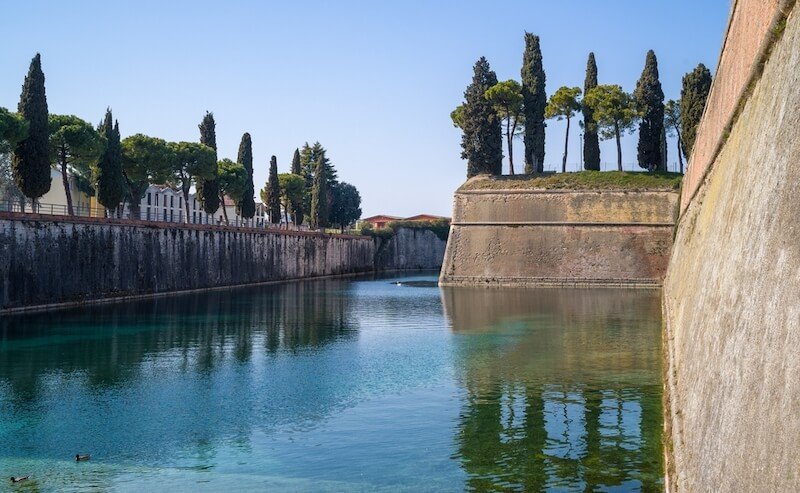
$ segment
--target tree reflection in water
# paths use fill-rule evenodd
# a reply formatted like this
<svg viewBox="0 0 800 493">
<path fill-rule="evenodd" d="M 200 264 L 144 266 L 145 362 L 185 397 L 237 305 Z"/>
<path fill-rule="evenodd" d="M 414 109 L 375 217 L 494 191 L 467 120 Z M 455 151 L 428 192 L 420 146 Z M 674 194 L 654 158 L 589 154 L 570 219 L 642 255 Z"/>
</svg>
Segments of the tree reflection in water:
<svg viewBox="0 0 800 493">
<path fill-rule="evenodd" d="M 230 357 L 245 363 L 251 358 L 254 344 L 262 344 L 267 353 L 282 351 L 296 352 L 319 349 L 339 339 L 355 337 L 356 329 L 349 317 L 349 296 L 324 296 L 334 287 L 340 287 L 344 281 L 299 282 L 254 289 L 259 291 L 256 297 L 246 290 L 225 290 L 95 306 L 90 309 L 75 309 L 0 318 L 0 379 L 10 383 L 17 396 L 34 398 L 40 377 L 54 371 L 65 373 L 82 370 L 96 386 L 112 385 L 128 378 L 127 371 L 135 371 L 141 363 L 165 353 L 180 354 L 183 367 L 210 371 L 221 361 Z"/>
<path fill-rule="evenodd" d="M 536 491 L 559 488 L 571 491 L 596 491 L 613 487 L 654 492 L 663 489 L 661 455 L 660 308 L 657 292 L 595 289 L 512 289 L 442 288 L 443 304 L 457 342 L 458 365 L 467 395 L 459 420 L 456 455 L 468 475 L 468 488 L 475 491 Z"/>
</svg>

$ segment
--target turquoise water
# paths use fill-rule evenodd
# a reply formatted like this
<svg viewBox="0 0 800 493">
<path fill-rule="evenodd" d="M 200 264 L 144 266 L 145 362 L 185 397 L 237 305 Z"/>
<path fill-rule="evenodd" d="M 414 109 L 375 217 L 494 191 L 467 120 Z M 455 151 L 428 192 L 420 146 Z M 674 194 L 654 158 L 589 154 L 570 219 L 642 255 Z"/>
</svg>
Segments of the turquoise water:
<svg viewBox="0 0 800 493">
<path fill-rule="evenodd" d="M 326 280 L 215 292 L 0 319 L 0 475 L 32 475 L 26 483 L 0 485 L 19 491 L 441 491 L 656 491 L 662 488 L 661 456 L 660 311 L 657 291 L 488 289 L 397 286 L 395 280 L 436 280 L 432 275 L 401 278 Z M 75 453 L 91 453 L 91 461 L 75 463 Z"/>
</svg>

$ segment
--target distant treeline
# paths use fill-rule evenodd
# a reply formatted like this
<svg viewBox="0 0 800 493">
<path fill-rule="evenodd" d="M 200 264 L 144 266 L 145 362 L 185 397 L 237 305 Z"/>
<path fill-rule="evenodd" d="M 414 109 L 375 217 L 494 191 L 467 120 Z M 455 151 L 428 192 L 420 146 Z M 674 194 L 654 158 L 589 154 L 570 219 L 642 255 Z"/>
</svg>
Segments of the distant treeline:
<svg viewBox="0 0 800 493">
<path fill-rule="evenodd" d="M 36 54 L 29 67 L 16 113 L 0 107 L 0 198 L 30 199 L 32 210 L 36 210 L 37 200 L 51 189 L 51 166 L 60 170 L 66 195 L 68 214 L 74 213 L 68 177 L 73 177 L 79 189 L 110 211 L 120 213 L 126 203 L 138 218 L 140 203 L 150 184 L 166 185 L 180 191 L 188 205 L 190 188 L 194 185 L 197 199 L 206 213 L 216 213 L 227 196 L 235 202 L 237 211 L 246 220 L 256 215 L 251 134 L 243 133 L 236 161 L 218 158 L 214 114 L 207 112 L 199 125 L 200 135 L 199 142 L 171 142 L 139 133 L 121 140 L 119 125 L 108 108 L 101 123 L 96 127 L 76 116 L 49 114 L 40 54 Z M 295 150 L 290 172 L 278 175 L 276 156 L 271 157 L 268 181 L 260 193 L 271 223 L 279 224 L 282 216 L 298 225 L 306 222 L 313 228 L 350 225 L 360 217 L 360 194 L 354 186 L 338 181 L 336 170 L 326 155 L 326 150 L 318 142 Z M 227 222 L 227 210 L 223 205 L 222 210 Z"/>
</svg>

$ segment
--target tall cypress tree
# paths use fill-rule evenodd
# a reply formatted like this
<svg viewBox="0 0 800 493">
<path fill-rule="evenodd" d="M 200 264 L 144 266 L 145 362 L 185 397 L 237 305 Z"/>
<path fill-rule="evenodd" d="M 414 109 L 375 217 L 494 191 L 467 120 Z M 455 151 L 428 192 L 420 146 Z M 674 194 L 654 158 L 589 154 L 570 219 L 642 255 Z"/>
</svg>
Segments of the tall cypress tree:
<svg viewBox="0 0 800 493">
<path fill-rule="evenodd" d="M 708 68 L 701 63 L 692 71 L 684 75 L 682 82 L 680 109 L 681 136 L 685 155 L 690 158 L 696 136 L 697 127 L 701 119 L 712 82 L 712 77 Z"/>
<path fill-rule="evenodd" d="M 280 206 L 280 187 L 278 173 L 276 155 L 271 157 L 268 181 L 269 190 L 268 205 L 270 219 L 271 223 L 276 224 L 280 223 L 280 217 L 281 213 Z"/>
<path fill-rule="evenodd" d="M 633 95 L 638 111 L 641 116 L 639 128 L 639 138 L 637 152 L 639 166 L 650 171 L 659 170 L 664 170 L 664 162 L 661 143 L 664 121 L 664 94 L 660 83 L 656 56 L 653 50 L 649 50 L 646 57 L 646 63 Z"/>
<path fill-rule="evenodd" d="M 12 165 L 12 171 L 15 182 L 24 195 L 31 199 L 32 204 L 50 190 L 51 183 L 50 168 L 48 110 L 45 91 L 45 79 L 41 66 L 41 58 L 38 52 L 30 63 L 29 72 L 25 78 L 18 108 L 18 112 L 26 121 L 29 127 L 28 136 L 16 145 Z"/>
<path fill-rule="evenodd" d="M 291 173 L 299 175 L 303 175 L 302 168 L 301 159 L 299 149 L 296 148 L 294 152 L 291 164 Z"/>
<path fill-rule="evenodd" d="M 216 212 L 220 206 L 219 186 L 216 170 L 214 179 L 208 180 L 203 179 L 196 183 L 197 195 L 203 209 L 207 213 L 212 214 Z M 215 152 L 215 162 L 218 161 L 216 153 L 217 149 L 215 129 L 215 121 L 212 113 L 207 112 L 199 125 L 200 135 L 200 143 L 204 144 L 212 148 Z"/>
<path fill-rule="evenodd" d="M 523 110 L 526 122 L 524 135 L 525 153 L 525 173 L 530 174 L 543 172 L 545 149 L 545 109 L 547 105 L 547 98 L 545 90 L 546 75 L 544 71 L 539 37 L 533 34 L 525 32 L 525 48 L 521 73 L 523 104 Z"/>
<path fill-rule="evenodd" d="M 310 223 L 313 228 L 324 228 L 328 226 L 329 210 L 329 199 L 328 180 L 326 174 L 326 167 L 323 159 L 321 157 L 317 159 L 313 181 L 310 216 Z"/>
<path fill-rule="evenodd" d="M 97 201 L 108 209 L 116 209 L 123 200 L 128 191 L 125 183 L 122 168 L 122 153 L 118 122 L 114 123 L 111 109 L 108 107 L 103 121 L 97 130 L 106 140 L 106 147 L 98 162 L 97 169 Z"/>
<path fill-rule="evenodd" d="M 240 215 L 245 218 L 250 218 L 254 217 L 255 213 L 254 186 L 253 179 L 253 166 L 252 143 L 250 133 L 244 133 L 241 140 L 238 152 L 237 162 L 243 165 L 248 175 L 241 201 L 237 206 Z"/>
<path fill-rule="evenodd" d="M 587 105 L 582 105 L 584 125 L 584 139 L 583 143 L 584 165 L 584 169 L 589 170 L 600 170 L 600 154 L 599 141 L 596 122 L 594 121 L 592 109 Z M 597 68 L 594 53 L 591 51 L 588 57 L 584 87 L 584 95 L 588 94 L 590 90 L 598 86 Z"/>
<path fill-rule="evenodd" d="M 501 121 L 494 108 L 485 96 L 486 91 L 498 82 L 495 72 L 491 70 L 488 61 L 482 56 L 475 64 L 472 83 L 468 86 L 464 94 L 465 98 L 461 157 L 468 161 L 467 177 L 471 177 L 481 173 L 487 173 L 497 175 L 502 174 L 502 136 Z"/>
</svg>

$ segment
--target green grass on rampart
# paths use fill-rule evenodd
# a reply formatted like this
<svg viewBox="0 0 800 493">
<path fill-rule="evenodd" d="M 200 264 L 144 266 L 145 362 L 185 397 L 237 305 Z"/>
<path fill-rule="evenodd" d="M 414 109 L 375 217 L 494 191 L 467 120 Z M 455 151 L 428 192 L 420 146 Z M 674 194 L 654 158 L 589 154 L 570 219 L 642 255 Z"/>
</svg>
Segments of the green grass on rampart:
<svg viewBox="0 0 800 493">
<path fill-rule="evenodd" d="M 657 173 L 617 171 L 582 171 L 567 173 L 554 173 L 534 175 L 507 175 L 499 176 L 479 175 L 469 180 L 460 187 L 458 191 L 477 190 L 534 189 L 557 190 L 561 189 L 570 190 L 610 190 L 633 191 L 638 190 L 677 191 L 680 186 L 682 175 L 678 173 L 669 173 L 663 172 Z"/>
</svg>

